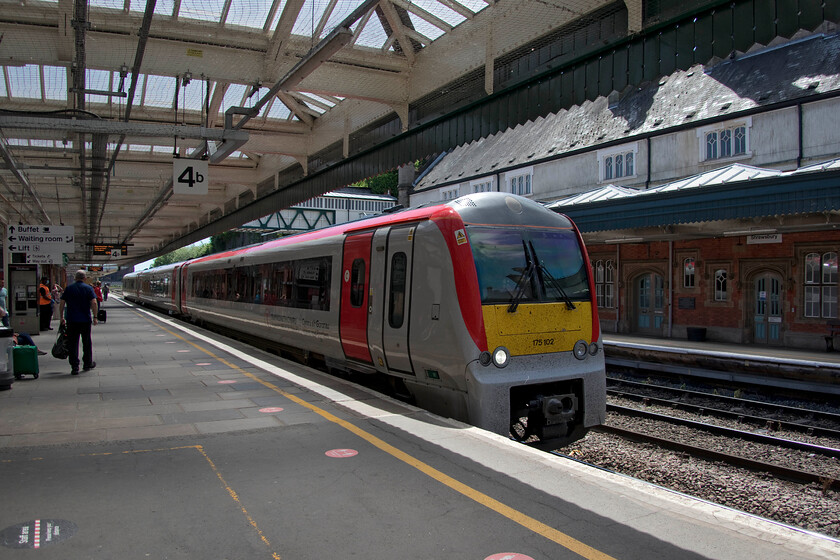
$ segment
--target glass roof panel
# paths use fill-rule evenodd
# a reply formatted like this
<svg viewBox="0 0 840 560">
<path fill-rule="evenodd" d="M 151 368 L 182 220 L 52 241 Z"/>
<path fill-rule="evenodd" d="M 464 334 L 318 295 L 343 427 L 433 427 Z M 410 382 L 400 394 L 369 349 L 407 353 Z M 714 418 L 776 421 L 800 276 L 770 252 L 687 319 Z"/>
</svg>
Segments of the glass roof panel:
<svg viewBox="0 0 840 560">
<path fill-rule="evenodd" d="M 145 88 L 144 104 L 148 106 L 169 108 L 173 107 L 175 91 L 176 79 L 173 77 L 166 76 L 148 75 Z"/>
<path fill-rule="evenodd" d="M 305 95 L 310 98 L 326 105 L 331 108 L 335 106 L 335 103 L 330 100 L 313 93 L 307 92 L 306 91 Z"/>
<path fill-rule="evenodd" d="M 466 7 L 475 13 L 479 12 L 488 6 L 488 3 L 484 0 L 458 0 L 458 3 Z"/>
<path fill-rule="evenodd" d="M 236 106 L 242 106 L 242 101 L 248 86 L 241 84 L 230 84 L 226 91 L 222 102 L 220 106 L 220 113 L 223 114 L 229 107 Z"/>
<path fill-rule="evenodd" d="M 44 66 L 44 82 L 46 98 L 52 100 L 67 100 L 67 72 L 65 68 L 52 66 Z"/>
<path fill-rule="evenodd" d="M 222 12 L 224 4 L 224 0 L 182 0 L 178 17 L 214 22 L 219 22 Z"/>
<path fill-rule="evenodd" d="M 124 0 L 90 0 L 89 6 L 93 8 L 108 8 L 122 10 L 124 7 Z"/>
<path fill-rule="evenodd" d="M 188 110 L 201 111 L 204 103 L 206 92 L 206 84 L 204 80 L 198 79 L 193 79 L 187 86 L 180 89 L 178 102 L 179 108 Z M 212 89 L 212 82 L 210 85 Z"/>
<path fill-rule="evenodd" d="M 310 94 L 306 94 L 299 92 L 295 92 L 294 95 L 299 101 L 311 110 L 318 113 L 318 114 L 322 114 L 326 112 L 326 109 L 315 103 L 313 98 Z"/>
<path fill-rule="evenodd" d="M 427 11 L 431 14 L 435 15 L 453 27 L 466 20 L 466 18 L 451 8 L 445 6 L 436 0 L 412 0 L 412 4 Z"/>
<path fill-rule="evenodd" d="M 380 48 L 384 45 L 388 38 L 388 37 L 378 18 L 375 15 L 370 18 L 356 41 L 356 45 L 376 48 Z"/>
<path fill-rule="evenodd" d="M 288 120 L 291 114 L 291 112 L 287 106 L 279 100 L 280 99 L 275 98 L 269 109 L 267 116 L 269 118 L 285 120 Z"/>
<path fill-rule="evenodd" d="M 292 31 L 292 34 L 300 35 L 308 37 L 312 37 L 314 30 L 321 18 L 328 3 L 328 0 L 306 0 L 299 14 Z"/>
<path fill-rule="evenodd" d="M 226 22 L 226 25 L 236 25 L 260 29 L 264 27 L 271 5 L 270 0 L 233 0 L 230 7 Z"/>
<path fill-rule="evenodd" d="M 172 16 L 174 9 L 174 0 L 157 0 L 155 7 L 154 13 L 168 16 Z M 131 0 L 130 5 L 130 11 L 135 12 L 144 13 L 146 8 L 146 0 Z"/>
<path fill-rule="evenodd" d="M 56 143 L 52 140 L 31 139 L 30 142 L 30 146 L 35 147 L 54 148 Z"/>
<path fill-rule="evenodd" d="M 466 18 L 458 13 L 442 4 L 436 0 L 413 0 L 411 3 L 434 15 L 453 26 L 455 26 L 463 22 Z"/>
<path fill-rule="evenodd" d="M 445 31 L 430 23 L 419 16 L 411 12 L 407 12 L 411 21 L 416 31 L 432 40 L 436 39 L 445 33 Z"/>
<path fill-rule="evenodd" d="M 21 67 L 5 67 L 9 77 L 10 89 L 10 97 L 36 99 L 41 99 L 41 83 L 38 65 L 26 65 Z"/>
<path fill-rule="evenodd" d="M 282 15 L 286 2 L 287 1 L 283 0 L 280 3 L 271 23 L 269 30 L 273 32 L 276 28 L 279 20 Z"/>
<path fill-rule="evenodd" d="M 103 70 L 92 69 L 88 68 L 85 74 L 85 88 L 89 90 L 111 91 L 111 72 Z M 86 94 L 85 98 L 87 103 L 108 103 L 110 99 L 108 96 L 90 94 Z"/>
<path fill-rule="evenodd" d="M 355 10 L 359 2 L 339 2 L 334 8 L 327 21 L 323 31 L 319 38 L 323 38 L 348 16 Z"/>
<path fill-rule="evenodd" d="M 6 85 L 5 72 L 4 67 L 0 67 L 0 96 L 7 97 L 8 93 L 6 89 Z"/>
</svg>

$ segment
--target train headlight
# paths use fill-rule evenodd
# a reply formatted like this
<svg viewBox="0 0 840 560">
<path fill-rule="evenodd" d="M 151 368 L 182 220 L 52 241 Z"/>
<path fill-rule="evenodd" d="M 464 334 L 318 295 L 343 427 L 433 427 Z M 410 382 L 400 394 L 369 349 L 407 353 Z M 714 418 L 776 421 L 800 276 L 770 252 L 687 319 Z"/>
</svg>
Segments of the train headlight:
<svg viewBox="0 0 840 560">
<path fill-rule="evenodd" d="M 589 350 L 589 345 L 583 340 L 579 340 L 574 344 L 573 351 L 574 357 L 580 360 L 585 359 Z"/>
<path fill-rule="evenodd" d="M 509 362 L 510 355 L 508 350 L 505 347 L 501 346 L 493 350 L 492 359 L 493 362 L 496 367 L 503 368 L 507 366 Z"/>
<path fill-rule="evenodd" d="M 597 343 L 593 342 L 589 344 L 589 354 L 593 356 L 597 354 L 599 349 Z"/>
</svg>

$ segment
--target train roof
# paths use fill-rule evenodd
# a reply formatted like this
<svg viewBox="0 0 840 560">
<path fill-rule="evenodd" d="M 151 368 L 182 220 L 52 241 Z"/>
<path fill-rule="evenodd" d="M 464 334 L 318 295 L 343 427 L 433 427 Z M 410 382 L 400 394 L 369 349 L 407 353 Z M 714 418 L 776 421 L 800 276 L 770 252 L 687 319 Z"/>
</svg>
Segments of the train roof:
<svg viewBox="0 0 840 560">
<path fill-rule="evenodd" d="M 270 250 L 279 247 L 371 230 L 388 225 L 395 225 L 456 216 L 466 224 L 496 225 L 501 224 L 523 227 L 547 227 L 567 229 L 575 227 L 566 216 L 549 210 L 535 201 L 506 193 L 488 192 L 471 194 L 449 201 L 441 201 L 424 206 L 366 218 L 313 231 L 296 234 L 265 242 L 218 253 L 153 269 L 158 272 L 167 268 L 173 269 L 186 263 L 195 264 L 236 257 Z"/>
</svg>

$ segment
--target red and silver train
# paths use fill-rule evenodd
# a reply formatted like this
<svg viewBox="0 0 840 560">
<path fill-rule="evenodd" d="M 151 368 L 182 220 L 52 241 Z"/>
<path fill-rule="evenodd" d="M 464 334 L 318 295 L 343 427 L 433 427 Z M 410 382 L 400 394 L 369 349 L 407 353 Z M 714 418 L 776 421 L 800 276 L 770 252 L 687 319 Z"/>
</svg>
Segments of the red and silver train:
<svg viewBox="0 0 840 560">
<path fill-rule="evenodd" d="M 259 339 L 267 339 L 318 357 L 332 369 L 386 375 L 427 410 L 544 447 L 559 447 L 574 441 L 605 420 L 605 363 L 589 260 L 579 231 L 569 219 L 527 199 L 503 193 L 478 193 L 432 206 L 379 216 L 128 275 L 123 280 L 125 298 L 205 323 L 216 324 Z"/>
</svg>

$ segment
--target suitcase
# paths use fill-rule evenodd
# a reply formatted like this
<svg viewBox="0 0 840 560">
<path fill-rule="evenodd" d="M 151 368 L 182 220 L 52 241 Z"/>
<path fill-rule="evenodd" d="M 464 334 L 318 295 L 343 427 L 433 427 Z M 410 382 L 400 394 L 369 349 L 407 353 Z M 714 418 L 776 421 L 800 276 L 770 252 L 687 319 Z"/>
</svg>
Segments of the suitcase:
<svg viewBox="0 0 840 560">
<path fill-rule="evenodd" d="M 13 372 L 16 380 L 20 380 L 25 375 L 33 375 L 36 380 L 39 376 L 39 367 L 37 350 L 37 346 L 16 346 L 12 348 Z"/>
<path fill-rule="evenodd" d="M 105 309 L 99 309 L 97 313 L 97 320 L 100 322 L 106 322 L 107 320 L 107 313 Z"/>
</svg>

